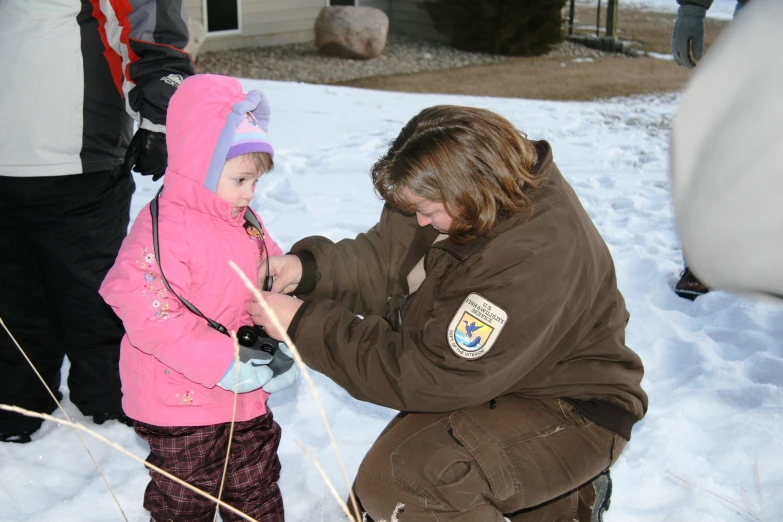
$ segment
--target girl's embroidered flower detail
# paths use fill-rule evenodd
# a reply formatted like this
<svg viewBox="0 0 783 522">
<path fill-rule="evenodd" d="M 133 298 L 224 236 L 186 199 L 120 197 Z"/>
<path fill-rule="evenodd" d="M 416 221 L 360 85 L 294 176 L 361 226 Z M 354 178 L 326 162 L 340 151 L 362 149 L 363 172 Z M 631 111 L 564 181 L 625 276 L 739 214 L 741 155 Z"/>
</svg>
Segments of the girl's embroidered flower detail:
<svg viewBox="0 0 783 522">
<path fill-rule="evenodd" d="M 184 394 L 180 395 L 181 394 L 176 394 L 179 404 L 186 405 L 194 405 L 194 400 L 192 394 L 193 394 L 193 390 L 187 390 Z"/>
<path fill-rule="evenodd" d="M 159 283 L 161 277 L 156 271 L 156 260 L 154 255 L 149 248 L 143 246 L 140 257 L 136 262 L 137 266 L 143 271 L 143 278 L 144 284 L 142 294 L 150 300 L 150 304 L 153 309 L 153 318 L 159 320 L 166 320 L 173 317 L 170 311 L 170 304 L 167 298 L 168 294 L 164 286 Z"/>
</svg>

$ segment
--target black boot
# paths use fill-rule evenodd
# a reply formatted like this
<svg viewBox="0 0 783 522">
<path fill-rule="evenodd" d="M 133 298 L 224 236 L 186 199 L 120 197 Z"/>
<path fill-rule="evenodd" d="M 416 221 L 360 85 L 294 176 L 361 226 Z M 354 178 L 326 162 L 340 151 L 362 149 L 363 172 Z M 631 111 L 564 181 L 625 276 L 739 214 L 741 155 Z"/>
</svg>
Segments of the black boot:
<svg viewBox="0 0 783 522">
<path fill-rule="evenodd" d="M 579 501 L 577 511 L 577 520 L 580 522 L 602 522 L 604 512 L 609 510 L 611 500 L 612 488 L 612 482 L 608 469 L 589 482 L 578 489 Z"/>
<path fill-rule="evenodd" d="M 694 300 L 699 296 L 709 292 L 709 288 L 696 278 L 687 266 L 681 273 L 681 277 L 675 287 L 675 293 L 679 296 L 690 300 Z"/>
<path fill-rule="evenodd" d="M 132 428 L 133 424 L 133 420 L 121 412 L 108 412 L 92 415 L 93 422 L 98 425 L 102 425 L 106 422 L 112 420 L 116 420 L 121 423 Z"/>
<path fill-rule="evenodd" d="M 22 444 L 31 442 L 31 436 L 34 431 L 19 431 L 13 432 L 0 433 L 0 442 L 5 442 L 20 443 Z"/>
</svg>

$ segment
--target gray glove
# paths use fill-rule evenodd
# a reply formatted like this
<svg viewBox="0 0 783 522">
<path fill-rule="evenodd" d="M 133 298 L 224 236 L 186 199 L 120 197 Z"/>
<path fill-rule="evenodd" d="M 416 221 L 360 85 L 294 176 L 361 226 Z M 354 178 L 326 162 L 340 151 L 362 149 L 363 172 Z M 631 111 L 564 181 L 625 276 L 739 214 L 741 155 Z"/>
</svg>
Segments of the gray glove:
<svg viewBox="0 0 783 522">
<path fill-rule="evenodd" d="M 273 375 L 273 371 L 268 366 L 272 359 L 268 356 L 262 359 L 251 359 L 245 362 L 238 362 L 234 359 L 217 385 L 218 386 L 228 391 L 233 391 L 237 393 L 245 393 L 256 390 L 269 382 Z"/>
<path fill-rule="evenodd" d="M 264 391 L 271 394 L 293 386 L 298 378 L 300 370 L 287 346 L 281 342 L 273 357 L 269 367 L 273 372 L 273 377 L 266 383 L 263 386 Z"/>
<path fill-rule="evenodd" d="M 678 14 L 673 28 L 671 46 L 672 55 L 678 64 L 691 70 L 702 57 L 704 40 L 704 20 L 707 9 L 703 7 L 694 5 L 681 5 L 678 10 Z"/>
</svg>

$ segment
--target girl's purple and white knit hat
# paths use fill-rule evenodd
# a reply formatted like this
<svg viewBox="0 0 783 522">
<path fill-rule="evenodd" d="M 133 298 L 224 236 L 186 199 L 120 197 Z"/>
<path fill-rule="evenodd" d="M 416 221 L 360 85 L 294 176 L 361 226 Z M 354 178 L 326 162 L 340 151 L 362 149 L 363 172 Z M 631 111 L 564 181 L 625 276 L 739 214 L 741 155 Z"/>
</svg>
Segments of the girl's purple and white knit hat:
<svg viewBox="0 0 783 522">
<path fill-rule="evenodd" d="M 273 149 L 268 136 L 254 116 L 250 113 L 246 113 L 244 118 L 237 128 L 231 145 L 226 156 L 226 160 L 245 154 L 255 152 L 266 152 L 273 156 Z"/>
</svg>

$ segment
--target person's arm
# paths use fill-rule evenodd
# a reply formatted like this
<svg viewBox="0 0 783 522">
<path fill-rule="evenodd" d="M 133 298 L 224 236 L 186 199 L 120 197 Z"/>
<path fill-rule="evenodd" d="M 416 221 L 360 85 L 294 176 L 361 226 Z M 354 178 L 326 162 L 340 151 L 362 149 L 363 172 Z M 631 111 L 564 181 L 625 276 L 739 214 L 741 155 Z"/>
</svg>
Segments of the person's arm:
<svg viewBox="0 0 783 522">
<path fill-rule="evenodd" d="M 302 278 L 294 294 L 303 298 L 324 297 L 338 301 L 356 313 L 363 314 L 380 313 L 384 310 L 386 299 L 386 284 L 377 284 L 377 281 L 389 281 L 402 259 L 391 257 L 392 245 L 401 242 L 409 242 L 413 237 L 417 227 L 416 220 L 388 206 L 383 211 L 379 222 L 368 232 L 360 234 L 354 239 L 345 239 L 335 243 L 324 237 L 312 237 L 301 240 L 292 247 L 291 252 L 299 256 L 303 266 Z"/>
<path fill-rule="evenodd" d="M 677 0 L 679 7 L 672 33 L 671 47 L 672 55 L 678 64 L 687 68 L 693 68 L 703 55 L 704 35 L 704 19 L 707 11 L 712 4 L 713 0 Z"/>
<path fill-rule="evenodd" d="M 193 381 L 212 388 L 224 375 L 234 356 L 234 346 L 231 338 L 209 327 L 205 320 L 192 313 L 164 286 L 152 243 L 151 221 L 148 206 L 141 211 L 122 247 L 115 263 L 108 273 L 100 289 L 100 294 L 122 320 L 130 343 L 133 347 L 154 356 L 167 366 Z M 159 242 L 163 271 L 172 289 L 180 296 L 190 301 L 190 273 L 188 266 L 187 246 L 181 220 L 171 215 L 171 219 L 161 219 Z"/>
<path fill-rule="evenodd" d="M 107 24 L 105 30 L 111 42 L 123 57 L 122 71 L 123 90 L 127 95 L 128 111 L 139 124 L 140 128 L 165 134 L 166 112 L 169 100 L 181 81 L 195 72 L 191 56 L 184 51 L 188 41 L 188 33 L 185 6 L 183 0 L 150 0 L 142 2 L 127 0 L 113 0 L 107 3 L 101 3 L 101 9 L 108 11 L 109 4 L 113 10 L 113 17 L 120 27 L 110 28 L 108 24 L 112 22 L 111 13 L 105 12 Z"/>
<path fill-rule="evenodd" d="M 167 160 L 165 136 L 166 112 L 170 98 L 183 79 L 195 73 L 191 56 L 184 51 L 188 41 L 187 19 L 184 2 L 180 0 L 149 0 L 144 2 L 133 0 L 111 0 L 107 2 L 95 2 L 94 15 L 99 23 L 99 30 L 106 46 L 113 48 L 114 54 L 107 52 L 115 82 L 125 97 L 127 112 L 139 123 L 139 129 L 134 136 L 129 147 L 124 168 L 128 173 L 135 164 L 136 170 L 157 180 L 165 171 Z"/>
<path fill-rule="evenodd" d="M 444 282 L 433 308 L 426 316 L 424 329 L 418 330 L 403 327 L 397 332 L 379 315 L 359 317 L 337 302 L 326 299 L 315 299 L 303 304 L 290 324 L 288 332 L 308 366 L 328 376 L 356 398 L 399 410 L 428 412 L 447 411 L 477 405 L 508 392 L 521 379 L 530 372 L 555 363 L 550 356 L 560 337 L 572 327 L 579 312 L 567 304 L 573 300 L 574 274 L 580 273 L 579 267 L 565 263 L 539 262 L 532 253 L 518 253 L 520 260 L 503 271 L 474 265 L 448 277 L 451 285 Z M 504 310 L 507 315 L 504 326 L 496 328 L 492 335 L 499 334 L 491 349 L 481 358 L 470 360 L 459 357 L 449 345 L 448 332 L 461 305 L 472 291 Z M 558 284 L 541 285 L 546 281 L 557 281 Z M 547 253 L 539 252 L 549 259 L 556 259 Z"/>
</svg>

